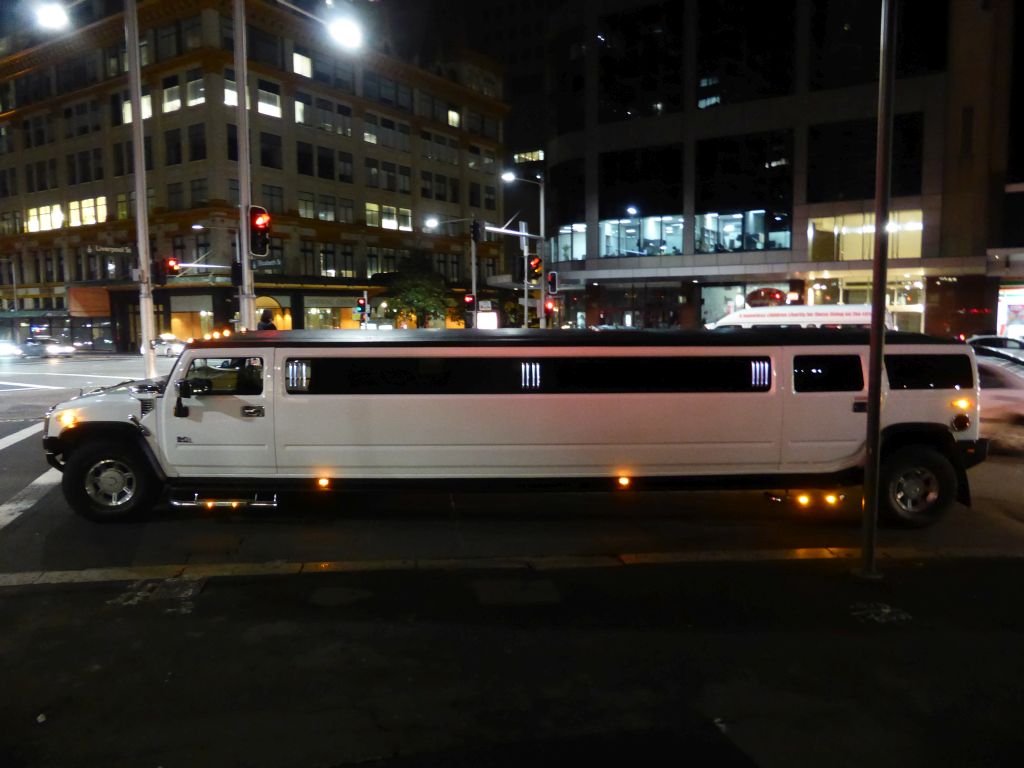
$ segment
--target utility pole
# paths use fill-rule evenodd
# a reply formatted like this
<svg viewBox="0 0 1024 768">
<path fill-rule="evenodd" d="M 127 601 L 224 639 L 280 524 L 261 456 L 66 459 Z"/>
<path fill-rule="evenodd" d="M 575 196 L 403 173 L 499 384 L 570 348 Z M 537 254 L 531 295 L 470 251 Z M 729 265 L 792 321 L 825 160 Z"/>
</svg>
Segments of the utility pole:
<svg viewBox="0 0 1024 768">
<path fill-rule="evenodd" d="M 529 254 L 528 239 L 526 235 L 527 229 L 527 223 L 521 220 L 519 223 L 520 239 L 520 243 L 523 257 L 523 277 L 524 281 L 523 288 L 524 293 L 523 328 L 529 328 Z"/>
<path fill-rule="evenodd" d="M 151 276 L 151 259 L 148 220 L 148 201 L 144 146 L 144 134 L 141 86 L 141 68 L 139 56 L 139 32 L 136 0 L 125 0 L 125 20 L 126 42 L 129 70 L 129 86 L 132 116 L 131 128 L 133 149 L 136 230 L 138 260 L 140 331 L 146 377 L 151 379 L 157 377 L 155 353 L 152 343 L 155 337 Z"/>
<path fill-rule="evenodd" d="M 256 322 L 250 247 L 250 208 L 252 204 L 251 179 L 250 139 L 248 105 L 247 40 L 245 0 L 234 0 L 233 28 L 234 32 L 234 63 L 237 100 L 237 144 L 239 191 L 239 221 L 238 238 L 240 250 L 238 256 L 241 267 L 241 283 L 239 287 L 239 328 L 253 328 Z"/>
</svg>

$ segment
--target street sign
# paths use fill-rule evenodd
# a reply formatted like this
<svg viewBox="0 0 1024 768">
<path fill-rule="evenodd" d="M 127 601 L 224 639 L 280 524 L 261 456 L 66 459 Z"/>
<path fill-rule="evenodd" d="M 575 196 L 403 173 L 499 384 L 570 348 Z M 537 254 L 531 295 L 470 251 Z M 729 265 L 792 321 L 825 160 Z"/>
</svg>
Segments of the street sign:
<svg viewBox="0 0 1024 768">
<path fill-rule="evenodd" d="M 489 300 L 479 300 L 479 311 L 486 312 L 492 311 L 492 302 Z"/>
</svg>

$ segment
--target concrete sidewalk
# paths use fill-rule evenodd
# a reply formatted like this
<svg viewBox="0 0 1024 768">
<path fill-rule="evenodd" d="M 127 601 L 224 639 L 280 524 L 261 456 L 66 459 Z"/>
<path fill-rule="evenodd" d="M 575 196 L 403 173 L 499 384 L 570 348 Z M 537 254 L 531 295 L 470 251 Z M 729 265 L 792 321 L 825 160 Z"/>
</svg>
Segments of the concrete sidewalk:
<svg viewBox="0 0 1024 768">
<path fill-rule="evenodd" d="M 850 576 L 850 561 L 714 562 L 608 568 L 383 571 L 219 578 L 156 578 L 129 583 L 51 584 L 0 589 L 0 766 L 456 766 L 569 765 L 577 762 L 735 766 L 1016 766 L 1024 762 L 1024 685 L 1022 560 L 934 560 L 886 562 L 883 582 L 862 582 Z"/>
</svg>

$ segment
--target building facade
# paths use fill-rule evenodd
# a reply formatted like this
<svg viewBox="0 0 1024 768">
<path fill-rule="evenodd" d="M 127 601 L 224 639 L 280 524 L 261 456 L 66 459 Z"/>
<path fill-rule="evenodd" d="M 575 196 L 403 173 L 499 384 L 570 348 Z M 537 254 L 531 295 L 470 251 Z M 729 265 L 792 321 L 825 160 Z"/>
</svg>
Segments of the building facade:
<svg viewBox="0 0 1024 768">
<path fill-rule="evenodd" d="M 381 290 L 375 276 L 397 271 L 407 258 L 427 259 L 455 291 L 468 289 L 471 267 L 467 220 L 501 218 L 500 163 L 504 106 L 499 81 L 484 59 L 470 57 L 427 71 L 370 48 L 347 54 L 334 46 L 321 24 L 263 0 L 247 4 L 252 201 L 272 213 L 269 254 L 252 259 L 258 309 L 272 308 L 278 328 L 358 327 L 357 300 L 368 291 L 376 320 L 387 322 L 387 311 L 372 297 Z M 139 336 L 131 130 L 123 15 L 114 12 L 62 36 L 8 53 L 0 62 L 0 295 L 7 311 L 0 316 L 0 335 L 21 340 L 33 332 L 66 337 L 86 348 L 137 350 Z M 153 259 L 177 258 L 183 270 L 154 291 L 158 330 L 184 338 L 199 336 L 237 321 L 237 289 L 230 282 L 238 219 L 238 141 L 231 2 L 216 0 L 153 0 L 139 5 L 149 224 Z M 476 264 L 481 282 L 501 271 L 497 243 L 481 243 Z"/>
<path fill-rule="evenodd" d="M 880 3 L 849 0 L 786 0 L 760 4 L 729 0 L 669 0 L 651 3 L 570 1 L 554 5 L 547 24 L 546 48 L 548 235 L 549 266 L 560 274 L 559 323 L 573 326 L 696 327 L 771 295 L 806 304 L 870 301 Z M 990 252 L 1004 228 L 1004 194 L 1014 189 L 1010 162 L 1012 74 L 1020 71 L 1014 0 L 979 3 L 899 1 L 887 300 L 899 327 L 946 336 L 997 329 L 1000 299 L 1021 275 L 1021 264 Z"/>
</svg>

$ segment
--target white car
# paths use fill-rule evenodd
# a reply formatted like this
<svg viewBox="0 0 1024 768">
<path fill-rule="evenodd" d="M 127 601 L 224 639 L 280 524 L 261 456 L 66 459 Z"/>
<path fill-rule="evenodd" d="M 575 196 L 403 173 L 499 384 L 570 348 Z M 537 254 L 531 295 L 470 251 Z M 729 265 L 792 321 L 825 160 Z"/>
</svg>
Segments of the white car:
<svg viewBox="0 0 1024 768">
<path fill-rule="evenodd" d="M 983 336 L 974 336 L 967 339 L 967 343 L 975 348 L 977 355 L 986 355 L 990 349 L 994 352 L 989 356 L 996 357 L 1010 358 L 1024 362 L 1024 341 L 1006 336 L 985 335 Z"/>
<path fill-rule="evenodd" d="M 152 341 L 151 344 L 157 356 L 176 357 L 182 352 L 187 343 L 174 337 L 166 337 L 162 336 Z M 140 354 L 144 353 L 144 349 L 140 347 Z"/>
<path fill-rule="evenodd" d="M 985 357 L 979 357 L 977 361 L 981 388 L 981 421 L 1004 421 L 1024 423 L 1024 365 L 1020 365 L 1007 360 Z"/>
</svg>

